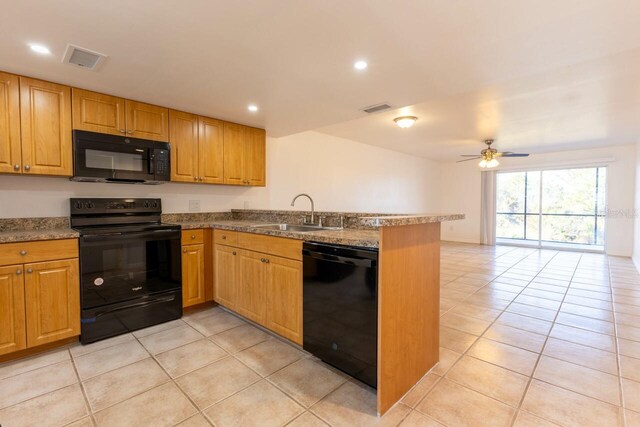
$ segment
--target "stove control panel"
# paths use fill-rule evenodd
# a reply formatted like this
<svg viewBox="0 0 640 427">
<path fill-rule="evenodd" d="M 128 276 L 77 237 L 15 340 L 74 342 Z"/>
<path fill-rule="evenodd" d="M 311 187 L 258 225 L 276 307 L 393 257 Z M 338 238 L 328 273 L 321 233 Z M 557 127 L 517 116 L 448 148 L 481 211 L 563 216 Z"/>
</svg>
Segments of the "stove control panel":
<svg viewBox="0 0 640 427">
<path fill-rule="evenodd" d="M 161 199 L 153 198 L 70 198 L 70 208 L 71 216 L 77 215 L 96 214 L 116 214 L 139 213 L 161 213 Z"/>
</svg>

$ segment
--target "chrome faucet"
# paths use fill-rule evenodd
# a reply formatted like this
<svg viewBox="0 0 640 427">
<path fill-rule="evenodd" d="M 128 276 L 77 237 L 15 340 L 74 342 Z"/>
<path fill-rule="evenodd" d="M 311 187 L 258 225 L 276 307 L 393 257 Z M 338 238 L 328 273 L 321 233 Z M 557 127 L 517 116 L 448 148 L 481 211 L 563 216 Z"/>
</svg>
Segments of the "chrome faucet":
<svg viewBox="0 0 640 427">
<path fill-rule="evenodd" d="M 315 216 L 314 203 L 313 199 L 309 195 L 305 193 L 303 193 L 296 195 L 293 199 L 290 206 L 294 206 L 294 205 L 296 201 L 299 197 L 303 196 L 308 198 L 311 204 L 311 218 L 310 222 L 311 224 L 315 224 Z M 306 223 L 306 219 L 304 222 Z"/>
</svg>

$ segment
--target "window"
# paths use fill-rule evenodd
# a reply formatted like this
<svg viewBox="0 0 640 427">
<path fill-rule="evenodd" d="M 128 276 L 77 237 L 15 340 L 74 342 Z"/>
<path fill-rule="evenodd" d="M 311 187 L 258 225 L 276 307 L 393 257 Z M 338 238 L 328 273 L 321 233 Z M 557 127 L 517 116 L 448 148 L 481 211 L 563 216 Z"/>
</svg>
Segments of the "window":
<svg viewBox="0 0 640 427">
<path fill-rule="evenodd" d="M 499 242 L 523 243 L 541 246 L 567 246 L 575 247 L 579 245 L 600 249 L 604 247 L 605 225 L 605 209 L 606 167 L 572 169 L 497 173 L 496 236 Z"/>
</svg>

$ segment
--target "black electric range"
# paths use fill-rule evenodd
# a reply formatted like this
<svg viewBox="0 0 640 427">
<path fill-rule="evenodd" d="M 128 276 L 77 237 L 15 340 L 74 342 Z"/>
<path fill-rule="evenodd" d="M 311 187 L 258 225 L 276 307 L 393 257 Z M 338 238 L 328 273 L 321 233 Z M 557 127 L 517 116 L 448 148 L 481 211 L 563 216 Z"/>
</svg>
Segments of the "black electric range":
<svg viewBox="0 0 640 427">
<path fill-rule="evenodd" d="M 182 317 L 181 255 L 180 226 L 160 223 L 161 199 L 117 198 L 71 198 L 70 202 L 71 212 L 71 226 L 79 232 L 81 300 L 81 343 L 88 343 Z"/>
</svg>

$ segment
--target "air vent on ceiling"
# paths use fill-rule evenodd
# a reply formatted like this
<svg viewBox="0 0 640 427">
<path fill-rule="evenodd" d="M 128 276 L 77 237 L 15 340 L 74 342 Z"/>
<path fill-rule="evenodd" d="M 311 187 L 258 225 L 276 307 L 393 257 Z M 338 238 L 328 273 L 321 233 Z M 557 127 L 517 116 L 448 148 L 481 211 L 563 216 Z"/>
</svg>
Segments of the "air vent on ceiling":
<svg viewBox="0 0 640 427">
<path fill-rule="evenodd" d="M 382 103 L 380 104 L 373 105 L 360 109 L 363 111 L 370 114 L 389 109 L 392 107 L 388 104 L 386 103 Z"/>
<path fill-rule="evenodd" d="M 97 70 L 105 60 L 107 56 L 103 54 L 84 48 L 70 44 L 68 44 L 62 62 L 66 63 L 90 70 Z"/>
</svg>

